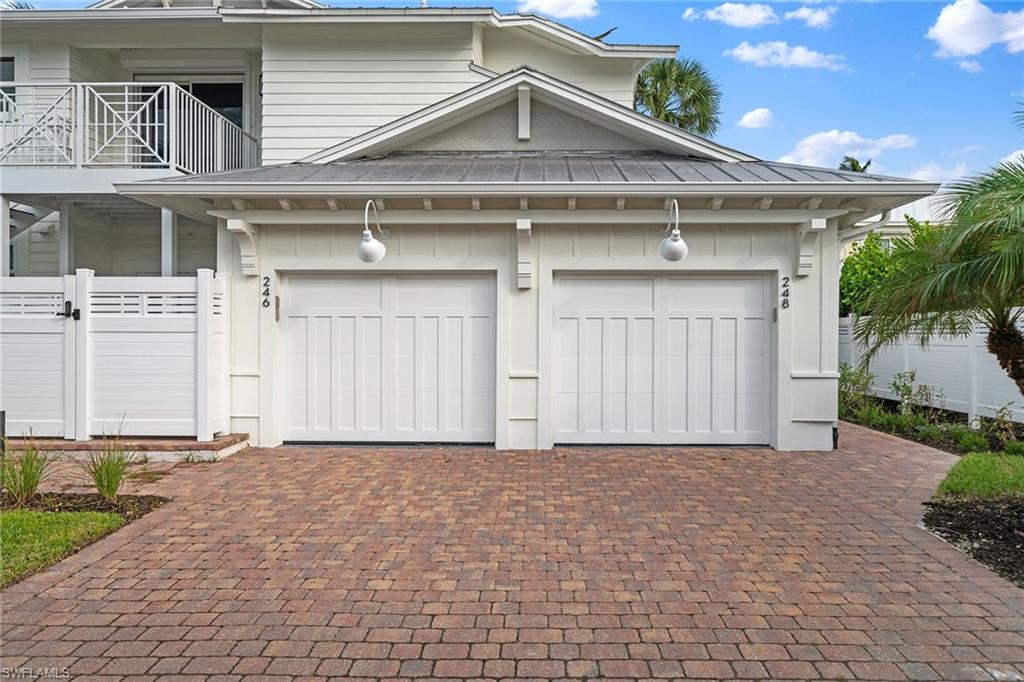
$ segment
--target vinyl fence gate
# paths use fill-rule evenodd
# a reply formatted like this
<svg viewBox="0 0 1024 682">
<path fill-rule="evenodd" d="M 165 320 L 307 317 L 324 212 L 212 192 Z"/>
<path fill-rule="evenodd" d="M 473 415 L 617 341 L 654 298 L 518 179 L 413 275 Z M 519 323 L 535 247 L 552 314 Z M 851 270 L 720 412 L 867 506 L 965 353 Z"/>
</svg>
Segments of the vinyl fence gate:
<svg viewBox="0 0 1024 682">
<path fill-rule="evenodd" d="M 74 276 L 0 278 L 0 410 L 6 410 L 8 436 L 28 435 L 83 440 L 104 435 L 192 437 L 205 442 L 227 429 L 226 390 L 227 311 L 224 280 L 209 270 L 199 270 L 196 277 L 95 277 L 91 270 L 77 270 Z"/>
</svg>

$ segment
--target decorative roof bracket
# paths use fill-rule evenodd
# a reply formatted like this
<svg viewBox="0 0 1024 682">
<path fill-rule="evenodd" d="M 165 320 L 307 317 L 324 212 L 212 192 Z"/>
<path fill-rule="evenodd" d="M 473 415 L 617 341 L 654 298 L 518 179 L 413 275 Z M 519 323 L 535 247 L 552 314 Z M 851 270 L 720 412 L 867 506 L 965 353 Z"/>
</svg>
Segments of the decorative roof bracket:
<svg viewBox="0 0 1024 682">
<path fill-rule="evenodd" d="M 808 276 L 813 272 L 820 236 L 827 229 L 827 220 L 823 218 L 813 218 L 799 225 L 797 230 L 795 275 L 799 277 Z"/>
<path fill-rule="evenodd" d="M 259 275 L 259 264 L 256 226 L 244 220 L 231 218 L 226 220 L 226 228 L 234 235 L 238 242 L 241 256 L 241 267 L 243 275 L 254 276 Z"/>
</svg>

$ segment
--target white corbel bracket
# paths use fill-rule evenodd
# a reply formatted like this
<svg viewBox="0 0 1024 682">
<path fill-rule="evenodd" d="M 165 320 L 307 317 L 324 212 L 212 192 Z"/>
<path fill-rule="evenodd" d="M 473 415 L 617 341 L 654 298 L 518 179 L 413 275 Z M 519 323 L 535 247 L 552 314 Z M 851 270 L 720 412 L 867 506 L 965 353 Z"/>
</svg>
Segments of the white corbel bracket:
<svg viewBox="0 0 1024 682">
<path fill-rule="evenodd" d="M 256 226 L 241 219 L 227 219 L 226 224 L 227 230 L 236 236 L 240 249 L 242 274 L 249 276 L 255 276 L 259 274 L 259 263 L 257 243 L 257 231 Z"/>
<path fill-rule="evenodd" d="M 517 252 L 517 267 L 516 276 L 518 289 L 531 289 L 533 285 L 533 266 L 531 249 L 532 223 L 531 219 L 517 219 L 516 224 Z"/>
<path fill-rule="evenodd" d="M 808 276 L 813 272 L 820 235 L 827 229 L 827 220 L 823 218 L 813 218 L 799 225 L 797 233 L 795 276 L 800 277 Z"/>
</svg>

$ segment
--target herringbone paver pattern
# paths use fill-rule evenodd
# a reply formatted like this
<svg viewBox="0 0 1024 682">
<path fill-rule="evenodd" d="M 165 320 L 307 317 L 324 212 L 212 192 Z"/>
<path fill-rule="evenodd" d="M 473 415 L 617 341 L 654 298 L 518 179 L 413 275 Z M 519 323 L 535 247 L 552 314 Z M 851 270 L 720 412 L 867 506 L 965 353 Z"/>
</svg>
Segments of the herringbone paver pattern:
<svg viewBox="0 0 1024 682">
<path fill-rule="evenodd" d="M 1013 679 L 1024 674 L 1024 593 L 915 526 L 924 500 L 953 460 L 949 455 L 853 427 L 844 427 L 842 451 L 818 453 L 682 448 L 600 448 L 509 454 L 482 448 L 255 448 L 218 464 L 178 468 L 148 490 L 172 495 L 175 502 L 3 593 L 3 666 L 68 667 L 77 681 L 95 675 L 128 679 L 467 678 Z"/>
</svg>

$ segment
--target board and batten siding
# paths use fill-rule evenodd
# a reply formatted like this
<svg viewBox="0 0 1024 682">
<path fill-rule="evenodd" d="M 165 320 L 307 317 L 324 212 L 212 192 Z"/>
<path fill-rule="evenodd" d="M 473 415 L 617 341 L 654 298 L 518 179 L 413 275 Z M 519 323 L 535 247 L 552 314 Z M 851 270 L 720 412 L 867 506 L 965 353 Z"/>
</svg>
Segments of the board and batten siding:
<svg viewBox="0 0 1024 682">
<path fill-rule="evenodd" d="M 471 27 L 465 24 L 430 27 L 356 25 L 352 26 L 277 25 L 264 28 L 262 124 L 264 164 L 290 162 L 339 143 L 472 87 L 482 79 L 468 68 L 473 56 Z"/>
<path fill-rule="evenodd" d="M 495 439 L 498 448 L 546 448 L 553 444 L 554 344 L 555 289 L 559 277 L 579 273 L 657 276 L 761 276 L 772 301 L 778 300 L 775 288 L 783 277 L 791 277 L 791 304 L 770 322 L 772 342 L 765 350 L 771 359 L 770 403 L 763 414 L 770 424 L 771 445 L 788 450 L 829 448 L 836 411 L 838 278 L 836 227 L 832 220 L 819 245 L 813 274 L 792 280 L 795 228 L 783 225 L 686 225 L 683 232 L 691 253 L 684 263 L 667 263 L 658 253 L 662 226 L 536 225 L 528 248 L 536 268 L 531 289 L 519 290 L 515 278 L 517 247 L 514 226 L 476 225 L 391 225 L 386 258 L 378 265 L 368 265 L 355 258 L 362 228 L 356 225 L 261 226 L 258 244 L 260 277 L 246 277 L 240 273 L 238 245 L 225 228 L 221 228 L 218 271 L 231 274 L 231 431 L 250 433 L 253 442 L 272 447 L 286 437 L 287 400 L 281 389 L 286 359 L 273 303 L 292 274 L 436 274 L 452 272 L 481 275 L 493 273 L 496 282 Z M 269 283 L 268 306 L 260 305 L 263 278 Z"/>
</svg>

